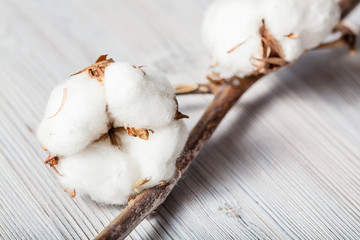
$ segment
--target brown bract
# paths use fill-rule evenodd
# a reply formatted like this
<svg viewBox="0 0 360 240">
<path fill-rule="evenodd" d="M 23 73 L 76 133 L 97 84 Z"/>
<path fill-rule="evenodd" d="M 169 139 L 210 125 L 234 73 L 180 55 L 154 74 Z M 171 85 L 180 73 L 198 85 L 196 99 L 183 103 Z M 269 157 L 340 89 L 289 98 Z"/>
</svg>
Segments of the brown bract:
<svg viewBox="0 0 360 240">
<path fill-rule="evenodd" d="M 188 118 L 190 117 L 186 115 L 181 113 L 180 111 L 179 113 L 178 106 L 178 102 L 176 97 L 174 95 L 174 100 L 176 104 L 176 110 L 174 118 L 174 120 L 179 120 L 183 118 Z"/>
<path fill-rule="evenodd" d="M 50 167 L 54 169 L 56 173 L 60 176 L 62 176 L 58 171 L 55 166 L 56 165 L 58 164 L 60 158 L 58 157 L 60 156 L 54 156 L 50 154 L 49 155 L 44 162 L 45 164 L 49 164 Z"/>
<path fill-rule="evenodd" d="M 99 82 L 103 82 L 104 80 L 104 74 L 105 68 L 109 65 L 115 61 L 111 58 L 107 59 L 107 53 L 106 55 L 102 55 L 97 59 L 95 63 L 87 67 L 76 73 L 71 75 L 71 76 L 79 74 L 85 71 L 88 73 L 89 77 L 97 79 Z"/>
<path fill-rule="evenodd" d="M 96 140 L 93 142 L 99 142 L 104 140 L 108 138 L 110 139 L 110 142 L 113 146 L 120 147 L 120 143 L 118 138 L 116 134 L 118 132 L 126 131 L 124 127 L 115 127 L 114 128 L 113 123 L 109 123 L 108 126 L 108 131 L 104 134 L 101 136 Z"/>
<path fill-rule="evenodd" d="M 146 72 L 140 68 L 145 67 L 141 65 L 141 66 L 134 65 L 130 65 L 134 68 L 139 70 L 144 74 L 142 75 L 146 76 Z"/>
<path fill-rule="evenodd" d="M 64 191 L 65 192 L 69 194 L 71 198 L 74 198 L 76 195 L 76 190 L 74 190 L 76 189 L 72 190 L 67 189 L 61 185 L 60 186 Z"/>
<path fill-rule="evenodd" d="M 282 49 L 278 41 L 274 38 L 270 32 L 266 27 L 264 18 L 262 21 L 262 25 L 259 30 L 261 38 L 261 51 L 262 59 L 252 58 L 262 63 L 259 65 L 254 65 L 258 68 L 252 75 L 260 74 L 260 73 L 264 74 L 268 73 L 288 64 L 288 63 L 284 58 L 284 54 Z M 294 39 L 298 36 L 292 33 L 287 36 Z"/>
<path fill-rule="evenodd" d="M 132 127 L 126 126 L 126 130 L 129 136 L 135 137 L 139 137 L 140 139 L 147 140 L 149 139 L 149 132 L 153 133 L 155 132 L 151 129 L 148 129 Z"/>
</svg>

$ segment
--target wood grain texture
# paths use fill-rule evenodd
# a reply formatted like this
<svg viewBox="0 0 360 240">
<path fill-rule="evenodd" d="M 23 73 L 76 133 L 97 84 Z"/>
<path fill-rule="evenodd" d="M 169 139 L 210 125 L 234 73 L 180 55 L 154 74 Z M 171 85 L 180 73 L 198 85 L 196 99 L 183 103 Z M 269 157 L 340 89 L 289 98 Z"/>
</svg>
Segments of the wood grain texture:
<svg viewBox="0 0 360 240">
<path fill-rule="evenodd" d="M 257 239 L 360 239 L 360 56 L 348 57 L 345 48 L 332 50 L 323 50 L 307 54 L 294 65 L 269 76 L 257 83 L 241 100 L 226 118 L 187 174 L 186 178 L 180 182 L 156 214 L 148 218 L 130 235 L 129 239 L 151 238 L 180 239 Z M 203 12 L 209 0 L 106 1 L 90 0 L 85 2 L 64 0 L 45 1 L 1 0 L 0 5 L 0 142 L 0 239 L 82 239 L 93 238 L 120 212 L 120 207 L 100 205 L 85 197 L 70 198 L 59 187 L 53 171 L 42 163 L 46 156 L 36 139 L 35 132 L 41 118 L 50 91 L 57 83 L 91 63 L 101 54 L 107 53 L 116 60 L 125 60 L 135 64 L 157 66 L 166 72 L 173 83 L 190 83 L 204 80 L 209 60 L 201 42 L 200 25 Z M 186 122 L 190 129 L 202 114 L 211 96 L 179 96 L 180 111 L 192 117 Z M 360 26 L 359 10 L 351 16 L 354 24 Z"/>
</svg>

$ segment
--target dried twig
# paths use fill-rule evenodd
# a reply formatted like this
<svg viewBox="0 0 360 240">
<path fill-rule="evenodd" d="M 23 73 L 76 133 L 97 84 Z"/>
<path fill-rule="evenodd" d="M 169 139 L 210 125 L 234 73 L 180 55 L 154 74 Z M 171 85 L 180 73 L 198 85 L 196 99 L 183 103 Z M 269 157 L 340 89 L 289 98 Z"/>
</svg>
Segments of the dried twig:
<svg viewBox="0 0 360 240">
<path fill-rule="evenodd" d="M 123 239 L 145 218 L 149 215 L 161 205 L 184 173 L 211 136 L 223 118 L 240 97 L 246 91 L 259 79 L 264 75 L 260 74 L 241 79 L 239 78 L 233 78 L 233 81 L 224 81 L 218 87 L 214 99 L 205 112 L 199 121 L 190 133 L 189 138 L 181 155 L 177 160 L 177 171 L 169 182 L 160 184 L 150 189 L 145 190 L 136 196 L 134 200 L 132 197 L 127 206 L 95 239 Z M 340 4 L 342 11 L 342 17 L 346 16 L 356 5 L 360 0 L 340 0 Z M 197 88 L 188 88 L 192 91 L 180 91 L 180 94 L 197 93 Z"/>
<path fill-rule="evenodd" d="M 334 41 L 326 43 L 323 43 L 316 47 L 316 49 L 320 49 L 332 47 L 347 46 L 349 47 L 349 51 L 350 55 L 355 55 L 356 53 L 356 43 L 357 35 L 349 28 L 340 22 L 334 29 L 335 33 L 337 31 L 341 33 L 341 37 L 338 39 Z"/>
<path fill-rule="evenodd" d="M 216 91 L 218 87 L 218 85 L 214 83 L 208 82 L 210 83 L 198 84 L 192 84 L 174 85 L 176 95 L 195 94 L 214 94 Z"/>
<path fill-rule="evenodd" d="M 339 0 L 339 5 L 341 9 L 342 14 L 341 15 L 341 19 L 344 19 L 360 2 L 360 0 Z"/>
</svg>

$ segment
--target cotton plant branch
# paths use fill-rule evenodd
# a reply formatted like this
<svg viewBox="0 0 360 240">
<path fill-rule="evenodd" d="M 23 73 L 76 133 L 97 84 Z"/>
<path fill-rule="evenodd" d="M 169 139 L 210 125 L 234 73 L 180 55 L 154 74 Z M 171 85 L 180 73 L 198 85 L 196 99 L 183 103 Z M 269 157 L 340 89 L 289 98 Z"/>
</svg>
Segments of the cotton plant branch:
<svg viewBox="0 0 360 240">
<path fill-rule="evenodd" d="M 139 194 L 134 200 L 130 200 L 128 205 L 109 225 L 98 235 L 96 239 L 121 239 L 126 237 L 141 221 L 155 210 L 163 203 L 168 195 L 195 158 L 211 136 L 223 118 L 240 97 L 260 76 L 241 79 L 233 82 L 224 84 L 218 89 L 213 101 L 207 109 L 199 121 L 190 133 L 189 138 L 181 155 L 177 160 L 177 167 L 178 171 L 174 176 L 171 181 L 161 186 L 157 186 L 146 190 Z"/>
<path fill-rule="evenodd" d="M 360 2 L 360 0 L 339 0 L 339 5 L 341 9 L 341 19 L 344 19 Z"/>
<path fill-rule="evenodd" d="M 224 79 L 206 84 L 176 85 L 175 87 L 177 95 L 192 94 L 201 94 L 214 93 L 214 98 L 211 104 L 207 108 L 201 118 L 191 132 L 181 155 L 177 160 L 177 171 L 171 180 L 165 183 L 164 182 L 152 188 L 145 190 L 136 196 L 129 198 L 128 206 L 94 239 L 123 239 L 144 219 L 158 208 L 165 200 L 172 190 L 210 138 L 221 121 L 227 113 L 238 100 L 253 84 L 266 74 L 259 73 L 243 78 L 234 77 L 230 79 Z M 339 2 L 342 12 L 341 18 L 344 18 L 360 1 L 360 0 L 341 0 Z"/>
</svg>

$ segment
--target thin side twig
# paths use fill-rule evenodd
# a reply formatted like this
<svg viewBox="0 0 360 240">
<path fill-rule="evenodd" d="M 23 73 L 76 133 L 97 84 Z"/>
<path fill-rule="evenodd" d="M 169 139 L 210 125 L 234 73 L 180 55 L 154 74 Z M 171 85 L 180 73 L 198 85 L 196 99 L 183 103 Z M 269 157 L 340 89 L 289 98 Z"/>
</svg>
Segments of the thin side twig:
<svg viewBox="0 0 360 240">
<path fill-rule="evenodd" d="M 195 94 L 213 94 L 217 91 L 218 85 L 210 82 L 209 83 L 199 84 L 181 84 L 175 85 L 173 86 L 175 90 L 176 95 Z"/>
<path fill-rule="evenodd" d="M 343 19 L 357 6 L 360 2 L 360 0 L 340 0 L 339 3 L 338 3 L 341 9 L 341 19 Z"/>
</svg>

